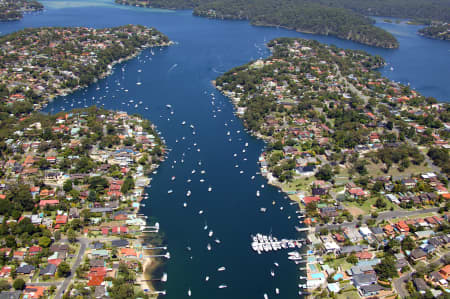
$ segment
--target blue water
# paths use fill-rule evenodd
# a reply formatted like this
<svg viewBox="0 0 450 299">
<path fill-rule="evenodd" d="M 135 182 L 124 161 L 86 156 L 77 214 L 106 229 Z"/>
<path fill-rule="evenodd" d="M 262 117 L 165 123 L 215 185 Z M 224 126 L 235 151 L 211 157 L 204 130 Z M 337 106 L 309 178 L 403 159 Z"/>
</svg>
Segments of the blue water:
<svg viewBox="0 0 450 299">
<path fill-rule="evenodd" d="M 417 27 L 391 24 L 380 25 L 394 33 L 400 40 L 400 50 L 377 49 L 329 37 L 302 34 L 287 30 L 249 26 L 248 22 L 210 20 L 191 16 L 191 11 L 165 12 L 116 6 L 105 0 L 94 2 L 85 0 L 63 2 L 74 7 L 62 9 L 55 8 L 60 2 L 44 1 L 48 8 L 44 13 L 28 15 L 21 21 L 0 24 L 2 34 L 28 27 L 51 26 L 79 26 L 106 27 L 132 23 L 154 26 L 178 43 L 174 46 L 160 50 L 156 48 L 154 57 L 148 49 L 135 59 L 116 66 L 112 75 L 96 84 L 67 96 L 56 99 L 45 111 L 51 112 L 96 104 L 110 109 L 125 110 L 131 113 L 139 113 L 156 124 L 172 150 L 153 178 L 149 199 L 142 211 L 160 221 L 172 258 L 167 262 L 168 282 L 163 286 L 167 291 L 166 298 L 185 298 L 190 287 L 193 298 L 263 298 L 263 293 L 274 295 L 275 288 L 279 288 L 281 298 L 297 298 L 299 268 L 288 260 L 286 251 L 258 255 L 250 249 L 250 235 L 259 232 L 287 238 L 298 237 L 293 225 L 297 224 L 295 210 L 277 189 L 269 186 L 263 178 L 256 174 L 258 170 L 256 162 L 264 144 L 245 133 L 239 120 L 234 117 L 231 103 L 211 87 L 211 81 L 228 69 L 269 54 L 264 45 L 268 40 L 282 36 L 313 38 L 347 48 L 360 49 L 385 57 L 389 65 L 382 73 L 397 81 L 410 82 L 412 86 L 426 95 L 447 101 L 450 93 L 450 43 L 426 39 L 413 34 Z M 214 238 L 209 238 L 203 228 L 205 221 L 214 232 Z M 165 104 L 172 104 L 174 115 L 170 114 Z M 228 289 L 218 289 L 217 285 L 228 284 Z M 211 243 L 213 250 L 207 252 L 206 243 Z M 137 109 L 132 105 L 139 101 L 144 102 Z M 267 207 L 267 213 L 260 213 L 259 207 Z M 219 266 L 225 266 L 227 271 L 217 272 Z M 259 199 L 255 196 L 257 188 L 262 192 Z M 214 93 L 216 98 L 213 106 L 210 93 Z M 216 237 L 222 241 L 219 245 L 212 241 Z M 185 194 L 189 189 L 193 193 L 188 199 Z M 196 135 L 192 134 L 190 123 L 194 125 Z M 209 282 L 203 281 L 206 275 L 211 277 Z M 275 270 L 275 277 L 271 277 L 270 269 Z M 280 264 L 279 269 L 273 265 L 275 261 Z M 183 208 L 183 202 L 187 202 L 189 207 Z M 209 186 L 213 188 L 212 192 L 206 191 Z M 180 125 L 183 120 L 188 123 L 184 126 Z M 188 245 L 193 251 L 185 250 Z M 388 70 L 392 64 L 394 71 Z M 131 99 L 135 102 L 128 106 Z"/>
</svg>

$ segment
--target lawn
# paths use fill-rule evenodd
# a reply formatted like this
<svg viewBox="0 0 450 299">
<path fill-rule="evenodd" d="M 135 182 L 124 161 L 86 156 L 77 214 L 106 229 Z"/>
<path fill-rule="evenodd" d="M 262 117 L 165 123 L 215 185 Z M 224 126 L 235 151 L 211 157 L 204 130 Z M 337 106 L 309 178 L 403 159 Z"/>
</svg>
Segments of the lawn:
<svg viewBox="0 0 450 299">
<path fill-rule="evenodd" d="M 409 167 L 402 172 L 398 171 L 398 169 L 397 165 L 393 165 L 390 169 L 387 175 L 386 173 L 385 173 L 381 170 L 384 168 L 384 164 L 382 163 L 375 164 L 371 162 L 369 162 L 366 166 L 367 170 L 370 175 L 375 177 L 376 176 L 388 175 L 395 176 L 410 176 L 411 174 L 415 174 L 433 171 L 426 164 L 424 167 L 423 163 L 420 165 L 415 165 L 411 163 L 410 167 Z"/>
<path fill-rule="evenodd" d="M 350 201 L 345 201 L 344 204 L 347 207 L 355 207 L 361 210 L 360 214 L 369 214 L 375 211 L 378 212 L 389 211 L 392 206 L 394 210 L 397 210 L 402 209 L 385 198 L 384 201 L 387 205 L 384 209 L 379 209 L 375 207 L 374 208 L 375 201 L 376 203 L 376 198 L 370 198 L 367 200 L 361 205 L 356 202 Z"/>
<path fill-rule="evenodd" d="M 353 265 L 349 263 L 344 259 L 346 258 L 341 258 L 339 259 L 334 259 L 327 262 L 330 266 L 331 267 L 336 269 L 340 266 L 342 270 L 346 271 L 346 270 L 350 269 Z"/>
<path fill-rule="evenodd" d="M 348 292 L 344 292 L 341 294 L 337 294 L 336 298 L 339 299 L 360 299 L 360 297 L 357 291 L 350 291 Z"/>
<path fill-rule="evenodd" d="M 281 183 L 281 186 L 283 190 L 287 191 L 291 191 L 304 190 L 308 189 L 311 183 L 315 180 L 314 176 L 310 177 L 305 177 L 295 178 L 290 182 L 285 182 Z"/>
</svg>

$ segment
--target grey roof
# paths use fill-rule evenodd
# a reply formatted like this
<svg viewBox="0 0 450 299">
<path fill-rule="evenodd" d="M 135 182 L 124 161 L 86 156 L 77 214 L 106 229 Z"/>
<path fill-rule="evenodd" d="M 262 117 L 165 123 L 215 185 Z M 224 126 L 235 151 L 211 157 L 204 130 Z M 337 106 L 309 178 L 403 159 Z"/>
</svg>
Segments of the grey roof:
<svg viewBox="0 0 450 299">
<path fill-rule="evenodd" d="M 113 211 L 113 209 L 111 208 L 107 208 L 104 207 L 100 208 L 92 208 L 91 207 L 90 212 L 95 213 L 108 213 Z"/>
<path fill-rule="evenodd" d="M 353 280 L 355 285 L 358 286 L 360 286 L 372 284 L 377 282 L 377 277 L 375 273 L 370 273 L 368 274 L 358 274 L 353 276 Z"/>
<path fill-rule="evenodd" d="M 19 299 L 21 295 L 22 292 L 20 291 L 7 291 L 9 292 L 4 291 L 0 293 L 0 299 Z"/>
<path fill-rule="evenodd" d="M 17 273 L 26 274 L 30 274 L 34 269 L 35 271 L 35 267 L 32 265 L 25 265 L 18 267 L 16 270 Z"/>
<path fill-rule="evenodd" d="M 413 259 L 418 259 L 423 257 L 427 255 L 425 251 L 419 248 L 417 248 L 413 250 L 410 255 Z"/>
<path fill-rule="evenodd" d="M 384 232 L 382 228 L 378 227 L 374 227 L 370 228 L 372 232 L 372 233 L 376 235 L 377 234 L 383 234 Z"/>
<path fill-rule="evenodd" d="M 341 253 L 343 254 L 355 252 L 360 252 L 368 248 L 368 246 L 366 245 L 353 245 L 349 246 L 345 246 L 341 248 Z"/>
<path fill-rule="evenodd" d="M 40 275 L 54 275 L 57 269 L 56 265 L 52 264 L 48 264 L 45 268 L 40 271 Z"/>
<path fill-rule="evenodd" d="M 122 239 L 119 239 L 111 241 L 111 246 L 116 247 L 124 247 L 129 245 L 129 244 L 128 240 Z"/>
<path fill-rule="evenodd" d="M 404 259 L 399 259 L 398 261 L 397 259 L 396 265 L 395 265 L 397 269 L 400 269 L 406 266 L 408 266 L 408 262 Z"/>
<path fill-rule="evenodd" d="M 424 291 L 428 290 L 428 287 L 425 281 L 421 278 L 414 278 L 413 280 L 414 284 L 416 287 L 418 291 Z"/>
<path fill-rule="evenodd" d="M 361 286 L 360 288 L 363 294 L 371 293 L 374 292 L 378 292 L 382 290 L 385 290 L 385 288 L 384 288 L 378 284 L 370 284 L 372 285 Z"/>
</svg>

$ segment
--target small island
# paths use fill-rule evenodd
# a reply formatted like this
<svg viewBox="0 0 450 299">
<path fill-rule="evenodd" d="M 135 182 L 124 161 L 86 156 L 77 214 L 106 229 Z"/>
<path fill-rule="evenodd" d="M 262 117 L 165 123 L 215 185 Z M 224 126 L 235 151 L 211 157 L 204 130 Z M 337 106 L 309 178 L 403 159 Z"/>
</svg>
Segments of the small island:
<svg viewBox="0 0 450 299">
<path fill-rule="evenodd" d="M 41 3 L 35 0 L 2 0 L 0 3 L 0 21 L 14 21 L 22 19 L 23 13 L 28 12 L 41 11 L 45 7 Z"/>
<path fill-rule="evenodd" d="M 316 298 L 331 298 L 341 290 L 350 298 L 404 295 L 403 289 L 407 286 L 410 296 L 424 292 L 432 292 L 434 297 L 444 298 L 439 277 L 446 277 L 438 270 L 450 268 L 450 252 L 448 248 L 450 227 L 448 177 L 450 173 L 449 141 L 450 137 L 450 105 L 422 95 L 409 87 L 384 78 L 375 70 L 385 65 L 384 60 L 361 51 L 347 50 L 309 40 L 289 38 L 280 38 L 267 43 L 273 56 L 234 68 L 216 79 L 215 86 L 233 102 L 237 114 L 251 133 L 266 141 L 267 145 L 259 160 L 261 172 L 271 184 L 279 187 L 297 203 L 304 214 L 299 216 L 300 222 L 309 229 L 308 238 L 310 255 L 306 264 L 307 282 L 303 286 Z M 396 278 L 410 274 L 406 282 Z M 433 268 L 423 264 L 436 262 Z"/>
<path fill-rule="evenodd" d="M 169 38 L 154 28 L 135 25 L 128 25 L 112 28 L 98 29 L 81 27 L 61 28 L 50 27 L 48 28 L 26 29 L 0 37 L 0 99 L 0 113 L 12 114 L 19 118 L 34 110 L 39 110 L 46 105 L 48 101 L 59 95 L 64 95 L 104 77 L 111 71 L 114 64 L 133 57 L 147 47 L 166 46 L 170 44 Z"/>
<path fill-rule="evenodd" d="M 434 23 L 419 30 L 418 33 L 423 36 L 425 37 L 449 41 L 450 39 L 450 24 L 448 23 L 441 23 L 437 22 L 439 23 Z"/>
</svg>

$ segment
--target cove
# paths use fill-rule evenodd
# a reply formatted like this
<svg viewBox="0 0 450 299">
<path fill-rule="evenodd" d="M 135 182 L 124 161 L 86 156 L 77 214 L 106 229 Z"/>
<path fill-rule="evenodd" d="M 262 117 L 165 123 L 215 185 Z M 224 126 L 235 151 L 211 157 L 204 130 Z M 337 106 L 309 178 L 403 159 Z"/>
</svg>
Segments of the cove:
<svg viewBox="0 0 450 299">
<path fill-rule="evenodd" d="M 192 16 L 190 11 L 165 12 L 124 7 L 113 4 L 111 0 L 109 5 L 105 0 L 100 6 L 93 1 L 70 1 L 70 8 L 49 7 L 43 13 L 28 15 L 21 21 L 0 24 L 2 34 L 29 27 L 52 26 L 76 26 L 107 27 L 133 23 L 155 27 L 178 44 L 162 50 L 154 49 L 155 56 L 148 49 L 134 59 L 115 66 L 113 74 L 93 85 L 65 97 L 56 98 L 44 112 L 52 112 L 93 105 L 140 114 L 157 125 L 172 151 L 153 177 L 152 186 L 148 189 L 150 196 L 141 212 L 157 219 L 164 234 L 171 256 L 165 267 L 169 281 L 160 287 L 167 290 L 166 298 L 185 298 L 190 287 L 193 298 L 263 298 L 264 292 L 275 297 L 275 288 L 280 288 L 280 298 L 298 298 L 299 266 L 287 261 L 287 250 L 256 255 L 250 248 L 250 235 L 259 232 L 282 238 L 296 238 L 298 234 L 293 227 L 298 224 L 294 208 L 277 189 L 267 185 L 266 181 L 258 174 L 257 160 L 264 144 L 245 133 L 241 124 L 233 114 L 232 105 L 212 87 L 211 80 L 231 68 L 270 54 L 264 46 L 265 42 L 280 36 L 312 38 L 344 48 L 361 49 L 384 57 L 390 65 L 380 70 L 383 74 L 396 81 L 406 82 L 427 96 L 434 96 L 440 100 L 448 100 L 450 92 L 450 44 L 443 41 L 435 41 L 414 35 L 418 27 L 399 24 L 379 24 L 391 32 L 400 40 L 400 48 L 396 50 L 377 49 L 330 37 L 310 35 L 282 29 L 249 26 L 248 22 L 210 20 Z M 137 109 L 129 100 L 144 102 Z M 219 284 L 228 284 L 228 289 L 218 289 Z M 208 237 L 209 229 L 214 230 L 214 237 Z M 266 214 L 259 211 L 260 207 L 267 207 Z M 261 197 L 256 197 L 256 189 L 261 190 Z M 221 266 L 227 267 L 225 271 L 216 271 Z M 210 252 L 206 247 L 209 242 L 213 248 Z M 185 193 L 192 190 L 192 194 L 188 199 Z M 214 242 L 215 237 L 221 240 L 220 245 Z M 216 96 L 213 106 L 211 92 Z M 55 1 L 45 1 L 43 5 L 50 4 Z M 273 262 L 278 262 L 280 266 L 275 268 Z M 273 268 L 275 277 L 269 274 Z M 207 274 L 211 280 L 205 282 Z M 168 103 L 173 109 L 165 108 Z M 208 230 L 203 230 L 206 222 Z M 211 185 L 212 193 L 207 190 Z"/>
</svg>

